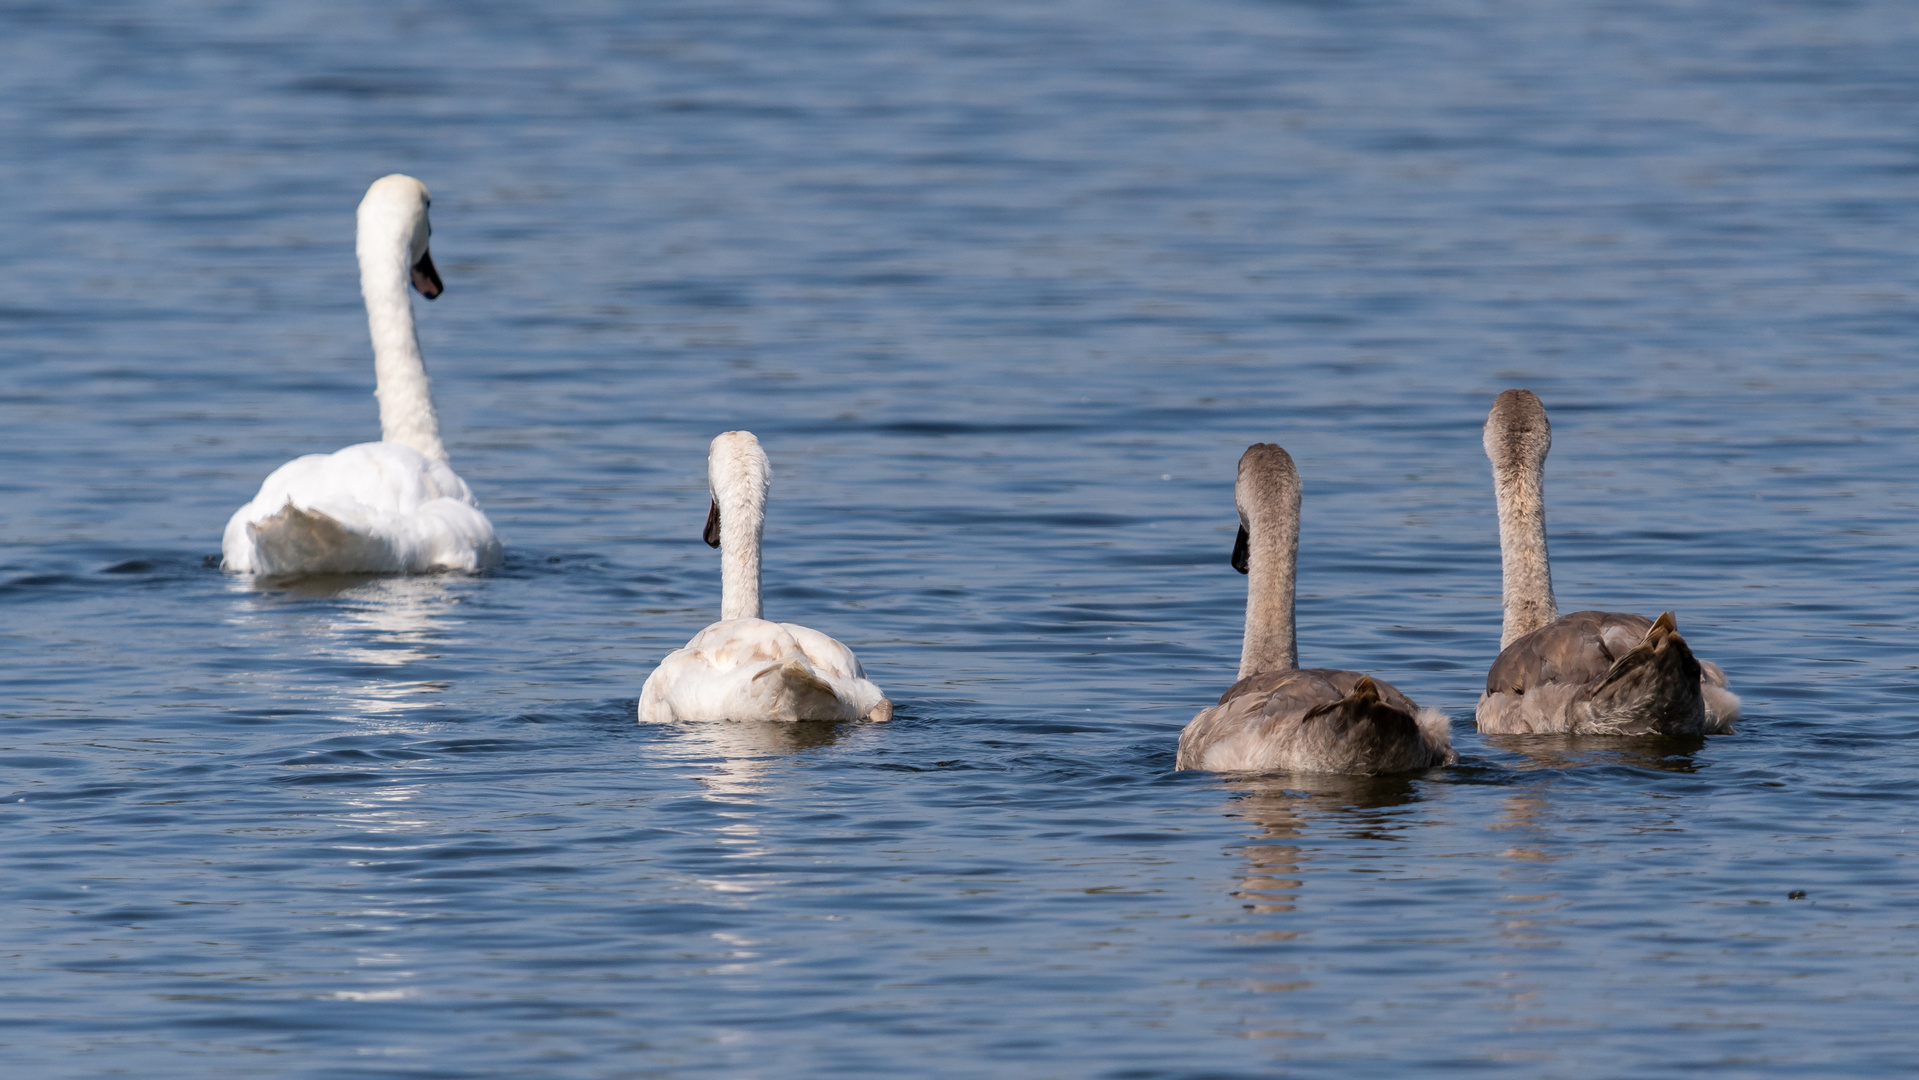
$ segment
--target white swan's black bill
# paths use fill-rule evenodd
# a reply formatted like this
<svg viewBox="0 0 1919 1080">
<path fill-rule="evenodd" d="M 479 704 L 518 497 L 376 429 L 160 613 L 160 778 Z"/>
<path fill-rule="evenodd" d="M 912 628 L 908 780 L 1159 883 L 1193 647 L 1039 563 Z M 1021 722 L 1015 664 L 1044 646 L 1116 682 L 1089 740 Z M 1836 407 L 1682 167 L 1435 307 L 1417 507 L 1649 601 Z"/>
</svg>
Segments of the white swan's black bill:
<svg viewBox="0 0 1919 1080">
<path fill-rule="evenodd" d="M 423 252 L 421 257 L 411 268 L 412 285 L 429 301 L 438 297 L 443 291 L 443 283 L 431 259 L 430 252 Z"/>
<path fill-rule="evenodd" d="M 718 549 L 721 543 L 720 520 L 720 511 L 716 501 L 712 501 L 710 505 L 709 514 L 703 532 L 703 539 L 711 547 Z"/>
<path fill-rule="evenodd" d="M 1249 570 L 1249 533 L 1243 524 L 1238 531 L 1230 559 L 1232 567 L 1241 574 L 1247 574 Z"/>
</svg>

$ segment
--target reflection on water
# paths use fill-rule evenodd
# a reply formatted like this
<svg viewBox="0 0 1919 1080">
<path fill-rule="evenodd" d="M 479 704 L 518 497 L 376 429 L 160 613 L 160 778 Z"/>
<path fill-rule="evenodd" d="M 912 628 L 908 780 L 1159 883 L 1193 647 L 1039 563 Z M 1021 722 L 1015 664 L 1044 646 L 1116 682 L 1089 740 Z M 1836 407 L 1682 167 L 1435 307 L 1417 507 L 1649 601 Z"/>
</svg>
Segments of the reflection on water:
<svg viewBox="0 0 1919 1080">
<path fill-rule="evenodd" d="M 445 620 L 451 608 L 461 601 L 451 590 L 455 579 L 448 575 L 375 576 L 369 575 L 318 575 L 296 578 L 262 579 L 232 577 L 232 589 L 257 595 L 264 604 L 300 604 L 313 614 L 301 626 L 318 640 L 338 646 L 334 655 L 359 663 L 398 666 L 432 658 L 447 628 Z"/>
<path fill-rule="evenodd" d="M 296 578 L 229 578 L 230 590 L 251 595 L 255 603 L 237 608 L 231 620 L 257 643 L 264 638 L 295 654 L 279 667 L 261 670 L 252 676 L 268 688 L 287 690 L 305 686 L 315 674 L 321 675 L 335 715 L 344 720 L 391 719 L 422 707 L 437 708 L 450 683 L 441 679 L 396 677 L 440 658 L 447 635 L 464 621 L 453 615 L 472 579 L 450 575 L 378 576 L 358 575 L 319 575 Z"/>
<path fill-rule="evenodd" d="M 712 770 L 696 777 L 704 790 L 714 796 L 746 795 L 761 792 L 765 775 L 782 757 L 835 744 L 853 728 L 852 724 L 823 721 L 783 722 L 757 721 L 731 721 L 714 723 L 680 724 L 670 726 L 671 738 L 663 742 L 671 755 L 698 761 Z"/>
<path fill-rule="evenodd" d="M 659 758 L 691 764 L 702 798 L 713 805 L 717 823 L 710 838 L 722 851 L 728 873 L 696 876 L 699 886 L 736 901 L 758 896 L 787 883 L 780 872 L 761 869 L 762 862 L 781 859 L 778 847 L 767 842 L 772 811 L 766 804 L 785 795 L 767 776 L 785 757 L 835 744 L 857 725 L 837 722 L 728 721 L 665 725 L 665 737 L 653 744 Z M 738 975 L 749 971 L 757 954 L 747 948 L 747 941 L 714 935 L 731 949 L 728 962 L 710 973 Z"/>
<path fill-rule="evenodd" d="M 1407 820 L 1379 812 L 1406 805 L 1418 800 L 1418 790 L 1412 778 L 1296 775 L 1280 780 L 1268 777 L 1227 779 L 1223 786 L 1236 793 L 1227 810 L 1258 827 L 1257 841 L 1238 848 L 1249 867 L 1234 895 L 1243 899 L 1247 910 L 1258 913 L 1291 913 L 1303 883 L 1304 849 L 1291 841 L 1301 838 L 1311 824 L 1361 840 L 1397 840 L 1407 827 Z"/>
<path fill-rule="evenodd" d="M 377 786 L 345 790 L 333 797 L 343 808 L 338 814 L 336 821 L 368 834 L 404 833 L 434 824 L 414 803 L 421 793 L 418 785 L 403 783 L 384 783 Z M 398 849 L 383 846 L 376 850 L 386 851 Z M 342 849 L 352 850 L 351 844 Z"/>
<path fill-rule="evenodd" d="M 1504 889 L 1492 913 L 1496 934 L 1513 948 L 1557 947 L 1563 943 L 1551 933 L 1548 913 L 1562 906 L 1550 864 L 1564 857 L 1565 849 L 1552 843 L 1559 836 L 1547 794 L 1528 790 L 1503 798 L 1499 819 L 1487 826 L 1496 832 L 1510 834 L 1515 842 L 1497 853 L 1503 863 L 1498 874 Z M 1516 1009 L 1536 995 L 1536 988 L 1511 989 L 1508 999 Z"/>
<path fill-rule="evenodd" d="M 380 574 L 327 573 L 300 575 L 229 575 L 228 581 L 236 590 L 268 595 L 282 595 L 306 599 L 329 599 L 343 597 L 384 582 L 445 581 L 445 575 L 398 575 Z"/>
<path fill-rule="evenodd" d="M 1302 962 L 1294 950 L 1333 947 L 1342 931 L 1324 916 L 1329 903 L 1339 909 L 1342 882 L 1328 879 L 1343 870 L 1377 874 L 1380 846 L 1401 847 L 1417 820 L 1401 810 L 1420 800 L 1420 790 L 1412 777 L 1297 776 L 1224 779 L 1222 787 L 1232 794 L 1226 812 L 1256 827 L 1250 842 L 1235 849 L 1246 865 L 1232 893 L 1248 915 L 1260 917 L 1251 933 L 1238 935 L 1246 946 L 1285 950 L 1248 966 L 1238 985 L 1253 995 L 1279 995 L 1276 1014 L 1250 1013 L 1234 1032 L 1243 1038 L 1314 1041 L 1325 1034 L 1299 1022 L 1309 1015 L 1309 1001 L 1326 972 L 1322 965 Z M 1309 879 L 1318 881 L 1310 906 L 1305 893 Z"/>
<path fill-rule="evenodd" d="M 1499 831 L 1512 830 L 1528 836 L 1539 835 L 1542 839 L 1548 835 L 1545 826 L 1549 824 L 1546 817 L 1549 802 L 1539 794 L 1528 792 L 1509 796 L 1502 800 L 1501 814 L 1498 820 L 1488 826 L 1492 830 Z M 1499 853 L 1502 858 L 1530 861 L 1547 861 L 1558 857 L 1541 846 L 1530 846 L 1522 844 L 1504 849 Z"/>
<path fill-rule="evenodd" d="M 1484 737 L 1489 747 L 1519 755 L 1524 759 L 1507 763 L 1510 767 L 1522 770 L 1552 769 L 1561 770 L 1597 766 L 1622 766 L 1680 773 L 1697 772 L 1695 757 L 1706 745 L 1702 736 L 1657 738 L 1581 735 L 1489 735 Z"/>
</svg>

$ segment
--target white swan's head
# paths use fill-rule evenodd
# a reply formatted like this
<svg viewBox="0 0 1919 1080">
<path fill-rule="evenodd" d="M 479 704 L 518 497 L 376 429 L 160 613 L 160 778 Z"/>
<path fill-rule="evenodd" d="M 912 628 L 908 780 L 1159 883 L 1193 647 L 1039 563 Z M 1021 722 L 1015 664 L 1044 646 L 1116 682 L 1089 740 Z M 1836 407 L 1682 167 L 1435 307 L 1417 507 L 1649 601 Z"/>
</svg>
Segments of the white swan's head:
<svg viewBox="0 0 1919 1080">
<path fill-rule="evenodd" d="M 429 301 L 437 297 L 444 287 L 429 254 L 431 229 L 428 213 L 431 197 L 423 182 L 402 174 L 391 174 L 373 182 L 359 206 L 356 250 L 363 266 L 394 267 L 410 275 L 412 285 Z"/>
<path fill-rule="evenodd" d="M 709 486 L 711 502 L 704 538 L 710 546 L 721 548 L 725 539 L 736 538 L 739 543 L 723 545 L 736 548 L 747 541 L 756 549 L 763 525 L 765 504 L 771 477 L 770 461 L 756 437 L 748 431 L 730 431 L 713 438 L 709 453 Z"/>
<path fill-rule="evenodd" d="M 1235 488 L 1235 501 L 1240 520 L 1240 526 L 1231 559 L 1232 566 L 1242 574 L 1249 573 L 1252 536 L 1251 525 L 1254 517 L 1271 517 L 1276 526 L 1289 519 L 1296 527 L 1301 497 L 1301 483 L 1295 464 L 1286 450 L 1274 444 L 1254 444 L 1247 449 L 1240 460 Z"/>
</svg>

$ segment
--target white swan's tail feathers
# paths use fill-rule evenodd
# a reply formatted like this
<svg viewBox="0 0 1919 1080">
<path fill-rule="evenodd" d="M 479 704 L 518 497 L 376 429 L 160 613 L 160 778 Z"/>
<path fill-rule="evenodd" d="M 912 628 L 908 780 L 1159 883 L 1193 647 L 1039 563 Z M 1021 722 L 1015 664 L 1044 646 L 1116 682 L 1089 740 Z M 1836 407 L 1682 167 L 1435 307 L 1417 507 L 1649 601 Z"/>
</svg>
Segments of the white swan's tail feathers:
<svg viewBox="0 0 1919 1080">
<path fill-rule="evenodd" d="M 833 684 L 818 673 L 803 659 L 791 658 L 768 666 L 752 677 L 753 684 L 770 677 L 772 685 L 762 693 L 771 718 L 788 721 L 845 719 L 845 708 Z"/>
<path fill-rule="evenodd" d="M 349 530 L 336 519 L 321 511 L 299 509 L 290 500 L 279 512 L 263 520 L 246 524 L 246 532 L 254 547 L 252 569 L 259 573 L 352 573 L 378 567 L 387 547 L 375 539 Z"/>
<path fill-rule="evenodd" d="M 475 503 L 464 482 L 444 464 L 431 462 L 409 447 L 384 442 L 357 444 L 331 454 L 306 455 L 282 465 L 265 479 L 256 497 L 229 518 L 222 540 L 223 566 L 230 571 L 273 576 L 320 574 L 379 574 L 485 570 L 501 563 L 501 548 L 491 524 Z"/>
<path fill-rule="evenodd" d="M 669 721 L 883 721 L 891 718 L 891 705 L 879 688 L 865 679 L 845 677 L 840 670 L 858 668 L 850 650 L 832 638 L 802 627 L 756 619 L 719 620 L 696 634 L 685 647 L 667 656 L 646 680 L 638 709 L 642 722 Z M 808 643 L 820 646 L 818 656 Z"/>
<path fill-rule="evenodd" d="M 767 666 L 753 676 L 753 682 L 770 676 L 776 678 L 795 690 L 810 690 L 830 693 L 833 687 L 812 670 L 810 665 L 799 659 L 789 659 Z"/>
</svg>

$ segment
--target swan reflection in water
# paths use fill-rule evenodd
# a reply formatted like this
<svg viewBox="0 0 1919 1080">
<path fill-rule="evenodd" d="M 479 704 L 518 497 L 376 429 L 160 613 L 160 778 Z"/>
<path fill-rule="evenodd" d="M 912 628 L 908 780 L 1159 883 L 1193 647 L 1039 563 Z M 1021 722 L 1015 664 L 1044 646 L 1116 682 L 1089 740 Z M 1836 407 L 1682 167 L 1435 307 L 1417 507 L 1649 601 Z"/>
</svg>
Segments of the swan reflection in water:
<svg viewBox="0 0 1919 1080">
<path fill-rule="evenodd" d="M 750 795 L 764 790 L 766 774 L 784 757 L 836 744 L 857 728 L 856 723 L 833 721 L 714 721 L 660 725 L 659 756 L 696 766 L 695 779 L 710 796 Z"/>
<path fill-rule="evenodd" d="M 338 859 L 374 874 L 359 887 L 339 889 L 322 910 L 326 920 L 356 928 L 363 937 L 343 947 L 350 959 L 335 976 L 331 998 L 343 1001 L 397 1001 L 419 996 L 418 973 L 433 967 L 429 951 L 398 945 L 386 930 L 426 916 L 445 898 L 420 889 L 410 871 L 428 851 L 454 843 L 462 825 L 416 771 L 433 765 L 414 756 L 380 762 L 360 757 L 343 763 L 335 751 L 428 742 L 447 729 L 446 681 L 430 678 L 463 623 L 462 602 L 476 580 L 462 575 L 318 575 L 288 578 L 231 576 L 230 637 L 245 665 L 228 675 L 280 709 L 292 708 L 331 719 L 334 729 L 307 727 L 308 745 L 287 747 L 279 766 L 285 779 L 339 772 L 358 774 L 298 788 L 297 827 L 319 830 Z"/>
<path fill-rule="evenodd" d="M 452 575 L 381 576 L 359 575 L 316 575 L 293 578 L 231 577 L 231 589 L 252 596 L 255 602 L 242 608 L 235 618 L 253 646 L 266 645 L 267 666 L 251 675 L 263 689 L 291 697 L 316 696 L 328 700 L 327 709 L 342 719 L 391 721 L 412 710 L 440 707 L 449 683 L 439 680 L 402 677 L 408 668 L 440 659 L 447 633 L 462 621 L 457 611 L 471 578 Z"/>
<path fill-rule="evenodd" d="M 1296 843 L 1311 824 L 1323 833 L 1336 828 L 1352 839 L 1399 841 L 1416 821 L 1394 810 L 1420 800 L 1417 777 L 1404 776 L 1371 777 L 1324 774 L 1302 774 L 1283 777 L 1247 777 L 1225 780 L 1221 786 L 1234 795 L 1225 810 L 1259 829 L 1238 852 L 1247 860 L 1246 873 L 1233 893 L 1253 913 L 1285 913 L 1293 911 L 1302 882 L 1307 852 Z"/>
<path fill-rule="evenodd" d="M 785 886 L 788 881 L 764 862 L 779 852 L 764 839 L 762 817 L 773 812 L 756 797 L 774 786 L 767 777 L 786 757 L 835 744 L 863 724 L 831 721 L 705 721 L 638 726 L 654 738 L 646 753 L 655 761 L 680 763 L 700 789 L 699 796 L 710 804 L 715 823 L 711 825 L 716 857 L 691 875 L 698 886 L 740 902 Z M 746 974 L 758 955 L 749 941 L 724 934 L 713 935 L 727 950 L 728 964 L 714 971 L 737 975 Z"/>
<path fill-rule="evenodd" d="M 1527 778 L 1524 787 L 1502 798 L 1500 815 L 1486 826 L 1502 839 L 1497 851 L 1500 892 L 1497 903 L 1488 909 L 1496 933 L 1510 948 L 1551 949 L 1565 945 L 1561 927 L 1568 921 L 1561 911 L 1567 904 L 1557 863 L 1588 841 L 1577 829 L 1567 830 L 1548 773 L 1595 767 L 1617 767 L 1687 774 L 1700 770 L 1695 754 L 1707 744 L 1704 736 L 1648 737 L 1573 735 L 1487 735 L 1486 747 L 1513 756 L 1501 764 Z M 1675 831 L 1686 828 L 1684 802 L 1656 798 L 1648 800 L 1629 822 L 1616 822 L 1634 830 Z M 1503 976 L 1509 1009 L 1537 1009 L 1543 988 L 1516 976 Z"/>
<path fill-rule="evenodd" d="M 1486 735 L 1483 740 L 1489 748 L 1517 755 L 1522 759 L 1502 762 L 1505 766 L 1522 771 L 1571 769 L 1598 766 L 1620 766 L 1676 773 L 1695 773 L 1700 768 L 1694 757 L 1707 743 L 1703 736 L 1646 737 L 1642 736 L 1547 735 Z"/>
</svg>

